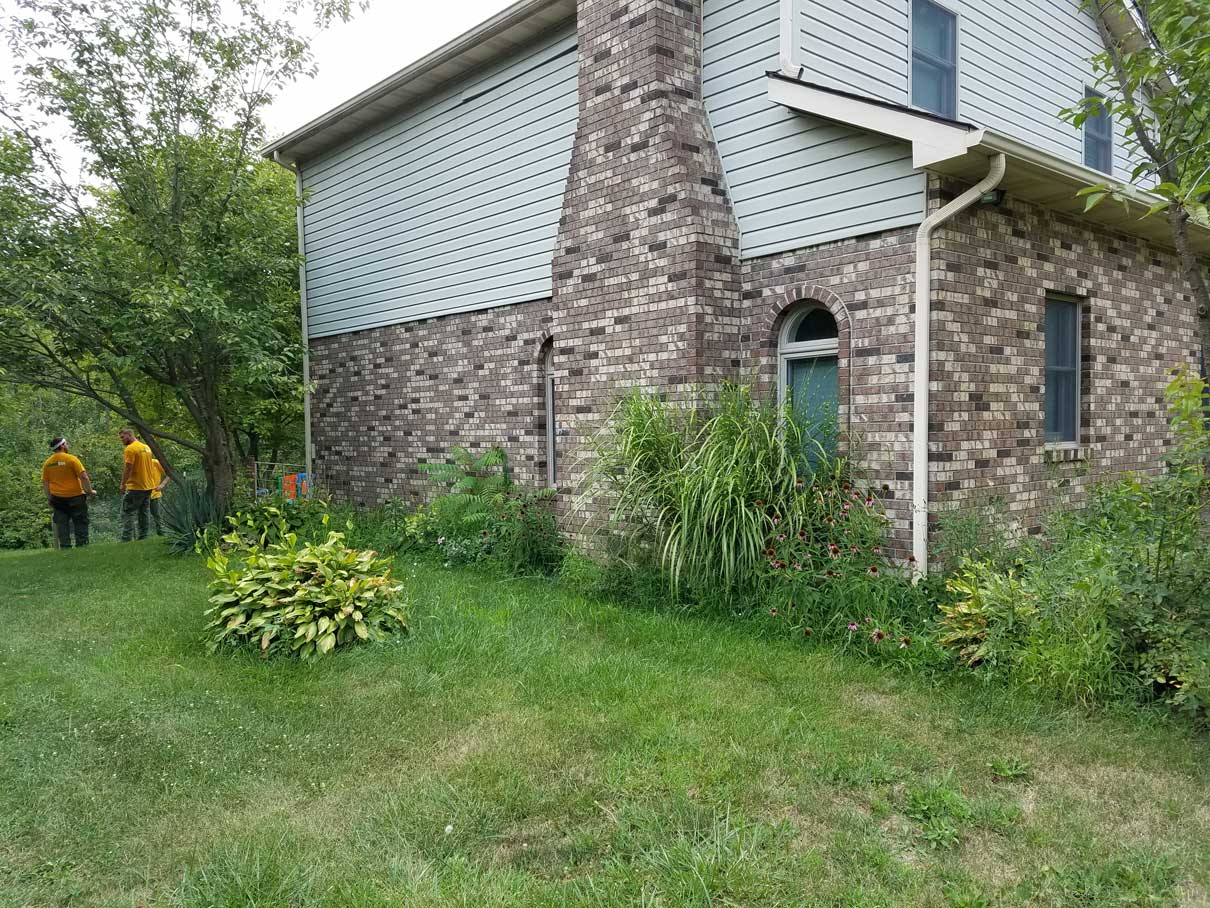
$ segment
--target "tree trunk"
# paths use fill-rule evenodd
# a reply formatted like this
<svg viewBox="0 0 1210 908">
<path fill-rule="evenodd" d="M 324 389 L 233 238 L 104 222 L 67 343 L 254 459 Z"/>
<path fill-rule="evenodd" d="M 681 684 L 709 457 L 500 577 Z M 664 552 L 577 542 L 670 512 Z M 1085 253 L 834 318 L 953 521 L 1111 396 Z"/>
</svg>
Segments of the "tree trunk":
<svg viewBox="0 0 1210 908">
<path fill-rule="evenodd" d="M 230 509 L 234 493 L 236 466 L 236 459 L 233 454 L 233 444 L 230 435 L 216 418 L 214 425 L 208 426 L 204 464 L 208 489 L 220 513 L 227 513 Z"/>
<path fill-rule="evenodd" d="M 1203 378 L 1209 377 L 1207 371 L 1210 367 L 1210 290 L 1203 267 L 1189 239 L 1188 233 L 1189 213 L 1177 204 L 1169 207 L 1168 216 L 1174 239 L 1180 258 L 1184 275 L 1192 291 L 1198 316 L 1201 354 L 1200 369 Z"/>
</svg>

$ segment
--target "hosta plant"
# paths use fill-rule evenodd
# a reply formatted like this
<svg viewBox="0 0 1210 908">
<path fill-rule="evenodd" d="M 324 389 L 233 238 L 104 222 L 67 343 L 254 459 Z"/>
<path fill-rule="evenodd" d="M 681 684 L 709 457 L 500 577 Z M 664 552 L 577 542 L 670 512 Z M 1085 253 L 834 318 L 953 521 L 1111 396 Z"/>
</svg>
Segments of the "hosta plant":
<svg viewBox="0 0 1210 908">
<path fill-rule="evenodd" d="M 232 551 L 228 549 L 213 552 L 207 563 L 216 576 L 211 580 L 207 630 L 212 651 L 228 647 L 254 647 L 267 656 L 276 652 L 310 660 L 326 654 L 338 647 L 379 640 L 408 630 L 401 585 L 394 581 L 388 562 L 372 551 L 359 551 L 346 547 L 343 534 L 331 532 L 325 542 L 300 544 L 296 534 L 288 533 L 279 542 Z"/>
</svg>

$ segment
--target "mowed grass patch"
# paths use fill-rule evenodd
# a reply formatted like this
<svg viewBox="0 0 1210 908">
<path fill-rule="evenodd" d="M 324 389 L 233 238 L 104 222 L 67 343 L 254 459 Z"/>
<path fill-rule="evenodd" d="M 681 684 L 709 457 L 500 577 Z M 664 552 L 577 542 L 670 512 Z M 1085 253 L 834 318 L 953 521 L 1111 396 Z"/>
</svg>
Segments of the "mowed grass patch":
<svg viewBox="0 0 1210 908">
<path fill-rule="evenodd" d="M 198 559 L 173 559 L 153 542 L 0 557 L 6 634 L 0 636 L 0 905 L 338 908 L 345 906 L 707 906 L 1203 905 L 1210 886 L 1210 744 L 1189 730 L 1149 713 L 1089 716 L 965 680 L 940 682 L 904 677 L 828 650 L 763 635 L 753 626 L 591 602 L 546 582 L 511 581 L 401 559 L 396 568 L 409 589 L 412 637 L 306 664 L 208 652 L 201 638 L 207 573 Z"/>
</svg>

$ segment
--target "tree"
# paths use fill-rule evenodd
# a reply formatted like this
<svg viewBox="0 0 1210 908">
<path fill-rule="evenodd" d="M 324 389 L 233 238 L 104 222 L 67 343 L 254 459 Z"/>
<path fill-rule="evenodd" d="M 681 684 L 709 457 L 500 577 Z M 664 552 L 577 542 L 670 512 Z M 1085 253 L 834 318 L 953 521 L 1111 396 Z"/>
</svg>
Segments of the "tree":
<svg viewBox="0 0 1210 908">
<path fill-rule="evenodd" d="M 20 15 L 6 23 L 7 37 L 19 67 L 19 90 L 0 101 L 5 128 L 0 144 L 0 381 L 56 389 L 97 401 L 138 428 L 176 479 L 176 472 L 159 442 L 169 440 L 200 455 L 210 488 L 221 504 L 230 501 L 236 469 L 236 436 L 256 437 L 249 422 L 267 411 L 283 418 L 298 412 L 301 389 L 294 184 L 287 173 L 255 155 L 264 138 L 261 114 L 277 89 L 310 69 L 308 46 L 290 24 L 304 0 L 286 5 L 286 19 L 270 20 L 252 0 L 226 8 L 217 0 L 19 0 Z M 88 182 L 69 181 L 46 125 L 62 123 L 86 159 Z M 349 14 L 349 0 L 310 0 L 318 25 Z"/>
<path fill-rule="evenodd" d="M 1090 116 L 1103 111 L 1124 124 L 1129 154 L 1137 163 L 1130 180 L 1162 198 L 1145 215 L 1166 215 L 1184 275 L 1198 306 L 1203 375 L 1210 366 L 1210 289 L 1203 266 L 1190 239 L 1190 224 L 1210 225 L 1207 206 L 1210 201 L 1210 4 L 1200 0 L 1085 0 L 1094 13 L 1105 50 L 1092 59 L 1104 97 L 1090 97 L 1063 115 L 1078 127 Z M 1111 182 L 1085 190 L 1088 210 L 1108 198 L 1125 199 Z"/>
</svg>

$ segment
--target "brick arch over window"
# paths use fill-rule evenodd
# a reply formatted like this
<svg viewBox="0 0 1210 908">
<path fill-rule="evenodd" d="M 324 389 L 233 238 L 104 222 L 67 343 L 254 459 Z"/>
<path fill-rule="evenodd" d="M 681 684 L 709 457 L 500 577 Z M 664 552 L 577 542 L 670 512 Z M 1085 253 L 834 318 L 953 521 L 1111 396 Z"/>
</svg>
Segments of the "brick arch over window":
<svg viewBox="0 0 1210 908">
<path fill-rule="evenodd" d="M 816 285 L 804 284 L 791 286 L 768 294 L 763 319 L 758 330 L 760 384 L 766 392 L 777 393 L 780 380 L 778 373 L 778 350 L 781 334 L 787 318 L 804 309 L 816 307 L 826 309 L 835 320 L 838 334 L 837 355 L 838 416 L 842 437 L 842 450 L 851 428 L 851 387 L 850 378 L 851 320 L 848 310 L 840 296 L 828 289 Z"/>
</svg>

